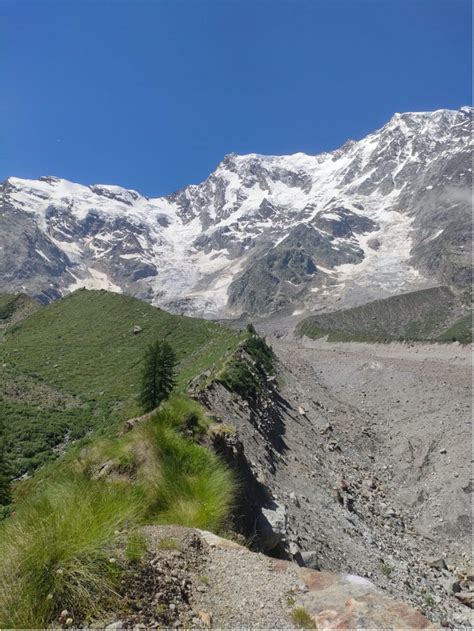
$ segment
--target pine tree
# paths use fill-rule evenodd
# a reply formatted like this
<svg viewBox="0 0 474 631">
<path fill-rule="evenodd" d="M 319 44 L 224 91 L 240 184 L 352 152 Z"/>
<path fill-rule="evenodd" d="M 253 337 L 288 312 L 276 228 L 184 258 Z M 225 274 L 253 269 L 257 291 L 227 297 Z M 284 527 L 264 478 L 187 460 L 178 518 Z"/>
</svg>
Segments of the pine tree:
<svg viewBox="0 0 474 631">
<path fill-rule="evenodd" d="M 3 423 L 0 420 L 0 505 L 8 505 L 11 501 L 11 496 L 10 489 L 11 479 L 9 469 L 6 458 L 5 447 L 5 431 Z"/>
<path fill-rule="evenodd" d="M 177 363 L 175 354 L 171 346 L 165 341 L 158 341 L 150 345 L 145 355 L 141 391 L 139 399 L 144 412 L 148 412 L 156 408 L 160 403 L 168 398 L 175 385 L 175 368 Z"/>
</svg>

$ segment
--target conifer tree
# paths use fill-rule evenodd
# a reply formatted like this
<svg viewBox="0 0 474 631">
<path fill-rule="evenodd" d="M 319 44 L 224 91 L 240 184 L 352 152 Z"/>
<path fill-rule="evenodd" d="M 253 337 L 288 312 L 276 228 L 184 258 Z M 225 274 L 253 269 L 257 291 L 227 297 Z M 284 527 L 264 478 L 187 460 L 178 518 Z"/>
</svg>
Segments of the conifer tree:
<svg viewBox="0 0 474 631">
<path fill-rule="evenodd" d="M 141 391 L 139 399 L 144 412 L 148 412 L 156 408 L 160 403 L 168 398 L 175 385 L 175 368 L 177 363 L 175 354 L 171 346 L 165 341 L 157 341 L 150 345 L 145 355 L 144 362 Z"/>
<path fill-rule="evenodd" d="M 256 335 L 257 333 L 253 323 L 249 322 L 251 323 L 248 323 L 246 329 L 248 334 L 249 333 L 251 335 Z"/>
<path fill-rule="evenodd" d="M 10 489 L 11 479 L 8 465 L 6 457 L 5 446 L 6 439 L 5 436 L 5 427 L 0 419 L 0 505 L 8 505 L 11 501 L 11 496 Z"/>
</svg>

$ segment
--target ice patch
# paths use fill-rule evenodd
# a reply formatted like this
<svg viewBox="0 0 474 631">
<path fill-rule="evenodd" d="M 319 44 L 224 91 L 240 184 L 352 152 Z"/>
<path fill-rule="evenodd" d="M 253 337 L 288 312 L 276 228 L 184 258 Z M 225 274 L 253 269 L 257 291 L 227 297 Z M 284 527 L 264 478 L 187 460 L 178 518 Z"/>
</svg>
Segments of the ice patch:
<svg viewBox="0 0 474 631">
<path fill-rule="evenodd" d="M 77 280 L 67 288 L 68 293 L 81 288 L 93 290 L 98 290 L 102 289 L 108 291 L 118 293 L 122 293 L 122 289 L 111 281 L 106 274 L 90 267 L 87 271 L 90 277 L 80 278 L 72 274 Z"/>
</svg>

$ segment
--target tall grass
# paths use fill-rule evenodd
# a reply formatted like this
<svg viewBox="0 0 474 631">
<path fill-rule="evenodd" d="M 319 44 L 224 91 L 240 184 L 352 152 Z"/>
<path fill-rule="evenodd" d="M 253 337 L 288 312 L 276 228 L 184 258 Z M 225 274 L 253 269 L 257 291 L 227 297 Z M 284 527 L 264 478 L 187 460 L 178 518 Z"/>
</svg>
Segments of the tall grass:
<svg viewBox="0 0 474 631">
<path fill-rule="evenodd" d="M 154 417 L 125 436 L 105 438 L 92 442 L 82 461 L 77 450 L 60 462 L 55 463 L 28 483 L 22 496 L 18 495 L 17 512 L 0 526 L 0 628 L 38 628 L 56 622 L 61 611 L 67 609 L 76 622 L 96 617 L 111 605 L 118 607 L 119 565 L 110 562 L 110 558 L 120 556 L 117 546 L 117 530 L 127 539 L 136 537 L 136 528 L 144 524 L 174 524 L 216 531 L 226 526 L 236 489 L 232 474 L 219 458 L 183 435 L 183 427 L 189 435 L 189 426 L 204 428 L 207 422 L 200 406 L 182 397 L 175 397 L 162 407 Z M 112 475 L 94 479 L 103 462 L 112 462 Z M 124 560 L 138 551 L 128 545 L 123 554 Z"/>
<path fill-rule="evenodd" d="M 120 485 L 90 481 L 76 477 L 66 476 L 35 493 L 20 505 L 16 514 L 4 523 L 0 531 L 0 626 L 4 628 L 38 628 L 56 619 L 61 610 L 67 609 L 73 617 L 81 619 L 83 614 L 96 615 L 116 597 L 116 568 L 110 560 L 117 531 L 134 523 L 140 513 L 140 497 L 131 489 L 125 494 Z"/>
<path fill-rule="evenodd" d="M 146 433 L 160 463 L 160 475 L 149 496 L 149 520 L 159 523 L 172 523 L 216 531 L 223 527 L 230 511 L 235 494 L 236 486 L 232 474 L 215 455 L 179 435 L 173 427 L 165 423 L 158 417 L 146 427 Z"/>
</svg>

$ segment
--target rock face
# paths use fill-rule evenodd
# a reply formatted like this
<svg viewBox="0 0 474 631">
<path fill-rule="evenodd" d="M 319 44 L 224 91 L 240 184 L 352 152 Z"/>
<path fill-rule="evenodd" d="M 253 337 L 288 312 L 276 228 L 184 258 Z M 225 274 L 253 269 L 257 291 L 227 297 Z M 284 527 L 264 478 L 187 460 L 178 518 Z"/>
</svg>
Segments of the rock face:
<svg viewBox="0 0 474 631">
<path fill-rule="evenodd" d="M 471 591 L 467 561 L 470 557 L 471 529 L 469 497 L 470 395 L 469 349 L 456 346 L 392 344 L 388 345 L 334 344 L 334 349 L 325 342 L 271 336 L 268 340 L 279 358 L 277 379 L 260 377 L 257 397 L 244 398 L 216 381 L 196 394 L 215 419 L 211 441 L 214 448 L 240 476 L 242 498 L 235 511 L 239 527 L 257 549 L 273 556 L 327 572 L 355 574 L 368 579 L 393 597 L 421 610 L 437 627 L 469 628 Z M 378 608 L 371 598 L 354 605 L 353 613 L 364 619 L 365 611 Z M 345 626 L 343 613 L 330 613 Z M 331 624 L 320 618 L 317 625 Z"/>
<path fill-rule="evenodd" d="M 470 282 L 471 107 L 454 111 L 396 114 L 385 126 L 357 142 L 348 142 L 339 150 L 314 156 L 299 154 L 288 156 L 228 155 L 202 184 L 188 186 L 168 197 L 149 199 L 132 190 L 106 185 L 83 186 L 53 177 L 43 177 L 38 180 L 7 179 L 0 188 L 0 277 L 4 291 L 27 293 L 47 302 L 81 286 L 126 292 L 173 310 L 211 316 L 235 316 L 245 311 L 263 315 L 287 306 L 296 309 L 352 306 L 395 293 L 439 284 L 464 285 Z"/>
</svg>

